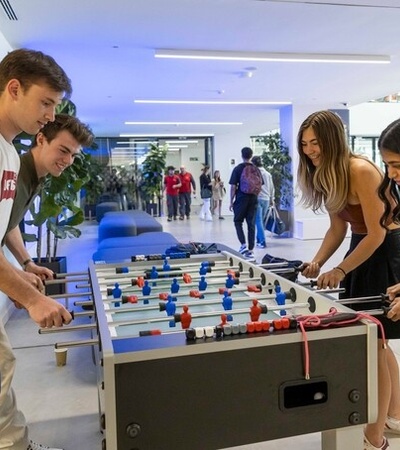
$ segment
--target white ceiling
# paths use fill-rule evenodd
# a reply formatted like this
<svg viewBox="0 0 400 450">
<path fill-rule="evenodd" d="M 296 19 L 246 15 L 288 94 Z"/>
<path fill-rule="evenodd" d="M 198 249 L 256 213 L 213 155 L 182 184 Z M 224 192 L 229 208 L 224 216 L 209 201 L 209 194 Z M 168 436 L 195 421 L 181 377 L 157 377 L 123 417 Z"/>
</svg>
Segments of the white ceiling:
<svg viewBox="0 0 400 450">
<path fill-rule="evenodd" d="M 19 20 L 10 21 L 0 6 L 0 30 L 13 48 L 26 47 L 37 49 L 52 55 L 64 68 L 73 82 L 74 92 L 72 98 L 78 109 L 78 117 L 90 124 L 97 136 L 118 136 L 123 133 L 230 133 L 233 126 L 175 126 L 161 125 L 153 126 L 125 125 L 124 121 L 223 121 L 251 123 L 252 133 L 264 132 L 278 127 L 278 109 L 265 106 L 176 106 L 134 104 L 134 99 L 239 100 L 291 101 L 295 105 L 312 105 L 335 108 L 362 103 L 400 90 L 400 0 L 301 1 L 291 0 L 108 0 L 8 0 Z M 203 61 L 155 59 L 153 52 L 158 48 L 263 52 L 373 54 L 388 55 L 392 59 L 389 65 Z M 252 78 L 242 75 L 247 67 L 257 67 Z"/>
</svg>

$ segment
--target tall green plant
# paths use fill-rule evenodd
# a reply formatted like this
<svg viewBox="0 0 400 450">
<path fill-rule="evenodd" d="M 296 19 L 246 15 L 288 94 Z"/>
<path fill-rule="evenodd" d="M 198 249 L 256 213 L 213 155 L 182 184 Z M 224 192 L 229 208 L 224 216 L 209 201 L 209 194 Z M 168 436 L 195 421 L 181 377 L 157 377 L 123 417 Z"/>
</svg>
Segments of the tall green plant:
<svg viewBox="0 0 400 450">
<path fill-rule="evenodd" d="M 285 209 L 289 209 L 292 207 L 293 197 L 293 191 L 291 165 L 292 160 L 289 154 L 289 149 L 285 142 L 283 141 L 279 132 L 261 136 L 255 136 L 254 138 L 255 142 L 262 144 L 265 148 L 261 156 L 263 165 L 267 171 L 271 173 L 275 188 L 275 200 L 278 207 Z"/>
<path fill-rule="evenodd" d="M 155 198 L 161 198 L 162 192 L 164 173 L 166 164 L 167 146 L 160 147 L 157 145 L 151 144 L 150 149 L 142 166 L 142 179 L 140 187 L 142 198 L 147 202 L 153 202 Z"/>
</svg>

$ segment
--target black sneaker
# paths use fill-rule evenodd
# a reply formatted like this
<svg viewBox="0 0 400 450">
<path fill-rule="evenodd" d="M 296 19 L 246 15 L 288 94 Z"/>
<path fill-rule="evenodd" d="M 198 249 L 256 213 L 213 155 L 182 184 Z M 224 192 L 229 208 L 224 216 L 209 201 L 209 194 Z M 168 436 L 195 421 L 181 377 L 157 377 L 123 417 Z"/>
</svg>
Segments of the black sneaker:
<svg viewBox="0 0 400 450">
<path fill-rule="evenodd" d="M 180 220 L 184 220 L 184 216 L 180 216 L 179 219 Z"/>
<path fill-rule="evenodd" d="M 251 261 L 256 261 L 256 259 L 252 251 L 248 251 L 244 253 L 243 252 L 243 256 L 246 260 Z"/>
<path fill-rule="evenodd" d="M 172 221 L 172 217 L 168 217 L 167 221 L 168 219 L 168 222 L 170 222 Z"/>
</svg>

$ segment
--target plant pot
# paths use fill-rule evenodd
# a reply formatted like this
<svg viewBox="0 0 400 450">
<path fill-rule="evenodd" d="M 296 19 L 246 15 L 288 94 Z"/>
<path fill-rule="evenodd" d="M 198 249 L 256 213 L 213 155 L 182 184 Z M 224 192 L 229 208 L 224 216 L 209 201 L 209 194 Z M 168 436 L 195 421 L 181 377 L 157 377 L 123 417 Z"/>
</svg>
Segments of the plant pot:
<svg viewBox="0 0 400 450">
<path fill-rule="evenodd" d="M 84 213 L 85 219 L 92 220 L 96 218 L 96 204 L 86 204 L 84 207 Z"/>
<path fill-rule="evenodd" d="M 146 203 L 146 212 L 151 215 L 154 216 L 158 216 L 158 207 L 157 203 Z"/>
<path fill-rule="evenodd" d="M 50 262 L 45 260 L 47 258 L 41 258 L 41 262 L 39 263 L 37 258 L 33 258 L 33 260 L 37 265 L 48 268 L 54 272 L 58 274 L 63 273 L 67 273 L 67 258 L 63 256 L 61 257 L 57 257 Z M 52 284 L 45 287 L 45 294 L 51 296 L 51 295 L 64 294 L 66 291 L 66 283 L 60 283 L 58 284 Z"/>
</svg>

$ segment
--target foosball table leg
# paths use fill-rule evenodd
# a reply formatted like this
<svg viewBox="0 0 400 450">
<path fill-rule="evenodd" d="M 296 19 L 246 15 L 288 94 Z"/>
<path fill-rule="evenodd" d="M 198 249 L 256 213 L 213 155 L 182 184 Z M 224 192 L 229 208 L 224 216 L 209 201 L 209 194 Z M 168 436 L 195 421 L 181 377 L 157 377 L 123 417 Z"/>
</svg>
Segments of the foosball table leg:
<svg viewBox="0 0 400 450">
<path fill-rule="evenodd" d="M 322 432 L 321 440 L 321 450 L 341 450 L 345 449 L 362 450 L 363 448 L 363 425 L 358 425 L 360 426 L 349 427 L 325 431 Z"/>
</svg>

